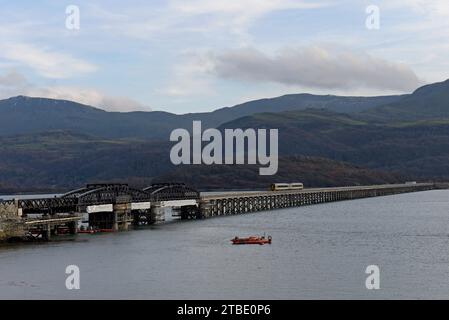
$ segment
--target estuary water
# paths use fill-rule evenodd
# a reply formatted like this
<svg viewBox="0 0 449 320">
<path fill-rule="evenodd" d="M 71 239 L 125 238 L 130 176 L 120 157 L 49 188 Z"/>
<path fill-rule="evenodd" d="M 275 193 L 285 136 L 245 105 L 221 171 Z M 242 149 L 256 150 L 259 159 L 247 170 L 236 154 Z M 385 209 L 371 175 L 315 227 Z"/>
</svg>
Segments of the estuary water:
<svg viewBox="0 0 449 320">
<path fill-rule="evenodd" d="M 333 203 L 197 221 L 171 221 L 164 224 L 128 232 L 110 234 L 82 235 L 62 241 L 41 244 L 7 245 L 0 247 L 0 298 L 5 299 L 113 299 L 332 299 L 449 299 L 449 191 L 429 191 L 425 192 Z M 229 240 L 234 237 L 265 233 L 273 237 L 272 245 L 232 246 Z M 68 265 L 77 265 L 80 270 L 80 290 L 67 290 L 65 284 L 66 277 L 65 270 Z M 365 272 L 368 265 L 377 265 L 380 269 L 380 290 L 366 290 L 365 281 L 368 276 Z"/>
</svg>

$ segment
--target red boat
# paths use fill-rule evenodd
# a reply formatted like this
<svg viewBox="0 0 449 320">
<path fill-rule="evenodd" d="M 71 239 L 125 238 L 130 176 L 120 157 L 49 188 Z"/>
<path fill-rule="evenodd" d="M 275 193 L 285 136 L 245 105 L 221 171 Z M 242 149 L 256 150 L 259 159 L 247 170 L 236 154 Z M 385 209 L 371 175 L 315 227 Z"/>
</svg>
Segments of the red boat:
<svg viewBox="0 0 449 320">
<path fill-rule="evenodd" d="M 243 238 L 235 237 L 235 238 L 231 240 L 234 245 L 247 244 L 257 244 L 262 245 L 267 244 L 271 244 L 272 240 L 271 236 L 268 236 L 268 238 L 265 238 L 265 236 L 260 237 L 256 236 L 249 236 L 251 237 Z"/>
</svg>

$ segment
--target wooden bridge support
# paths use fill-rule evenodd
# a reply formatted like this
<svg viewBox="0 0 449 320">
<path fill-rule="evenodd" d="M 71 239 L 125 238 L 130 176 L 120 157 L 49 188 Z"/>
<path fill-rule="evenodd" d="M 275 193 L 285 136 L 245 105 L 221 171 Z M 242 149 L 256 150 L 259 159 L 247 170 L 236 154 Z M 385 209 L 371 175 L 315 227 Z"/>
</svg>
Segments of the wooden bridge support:
<svg viewBox="0 0 449 320">
<path fill-rule="evenodd" d="M 240 214 L 277 209 L 310 205 L 340 201 L 382 196 L 411 192 L 423 191 L 434 189 L 431 184 L 413 187 L 409 186 L 398 186 L 374 188 L 354 188 L 346 190 L 339 188 L 332 190 L 307 191 L 273 192 L 261 192 L 261 194 L 236 196 L 237 195 L 210 197 L 204 197 L 200 203 L 200 216 L 205 218 L 209 217 Z"/>
</svg>

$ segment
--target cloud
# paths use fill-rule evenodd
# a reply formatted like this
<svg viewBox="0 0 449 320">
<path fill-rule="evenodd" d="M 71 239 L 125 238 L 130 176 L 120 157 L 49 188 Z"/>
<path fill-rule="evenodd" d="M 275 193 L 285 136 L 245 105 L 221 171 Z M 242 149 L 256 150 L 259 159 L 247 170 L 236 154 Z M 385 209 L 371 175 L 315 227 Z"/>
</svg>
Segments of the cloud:
<svg viewBox="0 0 449 320">
<path fill-rule="evenodd" d="M 213 67 L 212 61 L 208 58 L 208 54 L 199 50 L 186 51 L 178 57 L 180 62 L 172 67 L 172 75 L 169 82 L 170 82 L 168 86 L 159 92 L 163 94 L 175 98 L 197 95 L 207 95 L 214 94 L 215 90 L 212 85 L 213 80 L 210 73 L 214 66 Z"/>
<path fill-rule="evenodd" d="M 27 84 L 27 81 L 25 77 L 19 73 L 13 70 L 9 72 L 4 75 L 0 75 L 0 86 L 7 87 L 19 87 L 23 86 Z"/>
<path fill-rule="evenodd" d="M 69 54 L 62 53 L 24 43 L 5 43 L 0 45 L 0 57 L 26 66 L 36 71 L 38 74 L 47 78 L 60 79 L 69 78 L 81 74 L 93 72 L 97 70 L 96 66 L 80 59 L 75 58 Z"/>
<path fill-rule="evenodd" d="M 387 0 L 389 1 L 384 1 L 387 8 L 408 8 L 422 15 L 435 17 L 438 16 L 449 16 L 449 8 L 447 0 L 430 0 L 432 1 L 426 0 Z"/>
<path fill-rule="evenodd" d="M 224 31 L 245 39 L 249 37 L 248 30 L 257 20 L 273 12 L 285 10 L 317 9 L 329 5 L 329 1 L 283 0 L 205 0 L 169 0 L 158 6 L 154 4 L 128 8 L 122 8 L 120 12 L 97 5 L 90 5 L 91 12 L 100 22 L 102 29 L 112 31 L 131 38 L 148 39 L 168 34 L 172 36 L 177 33 L 214 34 Z"/>
<path fill-rule="evenodd" d="M 102 95 L 101 99 L 98 104 L 99 107 L 105 110 L 110 111 L 122 112 L 139 111 L 152 111 L 151 107 L 145 105 L 131 98 L 122 96 L 118 96 Z"/>
<path fill-rule="evenodd" d="M 8 98 L 12 96 L 21 95 L 47 98 L 68 100 L 100 108 L 107 111 L 129 112 L 132 111 L 151 111 L 150 107 L 146 106 L 131 98 L 122 96 L 109 95 L 97 90 L 71 86 L 57 86 L 39 87 L 29 83 L 25 77 L 14 70 L 0 76 L 0 99 Z"/>
<path fill-rule="evenodd" d="M 127 97 L 111 95 L 107 95 L 97 90 L 77 87 L 63 86 L 51 86 L 53 87 L 39 88 L 34 88 L 27 90 L 26 95 L 31 96 L 42 97 L 54 99 L 61 99 L 73 101 L 84 104 L 100 108 L 107 111 L 123 112 L 138 111 L 151 111 L 151 108 L 142 104 L 131 98 Z"/>
<path fill-rule="evenodd" d="M 238 1 L 220 0 L 213 1 L 205 0 L 174 0 L 170 2 L 170 6 L 176 10 L 179 11 L 191 14 L 225 13 L 235 15 L 251 15 L 265 13 L 276 10 L 297 9 L 306 9 L 322 7 L 328 3 L 321 1 L 286 0 L 266 0 L 262 1 L 258 0 L 242 0 Z"/>
<path fill-rule="evenodd" d="M 442 36 L 446 38 L 449 34 L 448 30 L 449 6 L 447 0 L 434 0 L 430 1 L 426 0 L 384 0 L 381 4 L 381 16 L 383 11 L 390 10 L 393 12 L 398 12 L 403 15 L 407 11 L 410 16 L 398 20 L 393 26 L 393 31 L 396 30 L 401 34 L 409 34 L 413 36 L 415 42 L 421 43 L 421 38 L 418 37 L 423 35 L 424 39 L 429 37 Z M 446 41 L 439 41 L 444 43 Z"/>
<path fill-rule="evenodd" d="M 328 6 L 328 2 L 316 1 L 292 0 L 241 0 L 237 1 L 221 0 L 209 1 L 211 0 L 173 0 L 170 4 L 171 9 L 186 16 L 198 16 L 213 15 L 215 19 L 211 20 L 215 25 L 222 25 L 231 28 L 232 31 L 239 34 L 244 34 L 252 23 L 258 19 L 272 12 L 284 10 L 314 9 Z"/>
<path fill-rule="evenodd" d="M 287 85 L 298 85 L 311 88 L 330 89 L 344 89 L 365 88 L 398 91 L 409 91 L 415 89 L 422 84 L 411 68 L 404 64 L 392 62 L 372 56 L 366 53 L 354 52 L 347 49 L 313 46 L 298 48 L 284 48 L 274 55 L 268 55 L 254 48 L 245 48 L 212 55 L 213 62 L 215 66 L 213 73 L 222 78 L 255 82 L 272 82 Z"/>
<path fill-rule="evenodd" d="M 7 98 L 12 96 L 17 95 L 21 92 L 25 92 L 29 86 L 27 79 L 21 74 L 14 70 L 10 70 L 4 74 L 0 74 L 0 98 Z"/>
</svg>

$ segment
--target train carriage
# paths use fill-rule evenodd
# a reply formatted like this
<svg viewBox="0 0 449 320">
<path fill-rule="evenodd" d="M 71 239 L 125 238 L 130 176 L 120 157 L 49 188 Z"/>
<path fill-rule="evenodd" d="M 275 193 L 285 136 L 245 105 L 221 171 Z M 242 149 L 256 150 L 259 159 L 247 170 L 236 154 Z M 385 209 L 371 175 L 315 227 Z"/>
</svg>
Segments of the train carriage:
<svg viewBox="0 0 449 320">
<path fill-rule="evenodd" d="M 273 183 L 270 188 L 272 192 L 273 191 L 277 191 L 292 190 L 300 190 L 304 189 L 304 187 L 303 183 Z"/>
</svg>

